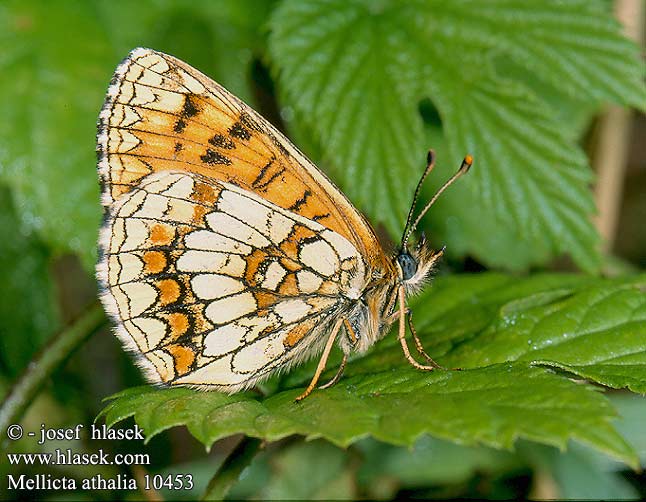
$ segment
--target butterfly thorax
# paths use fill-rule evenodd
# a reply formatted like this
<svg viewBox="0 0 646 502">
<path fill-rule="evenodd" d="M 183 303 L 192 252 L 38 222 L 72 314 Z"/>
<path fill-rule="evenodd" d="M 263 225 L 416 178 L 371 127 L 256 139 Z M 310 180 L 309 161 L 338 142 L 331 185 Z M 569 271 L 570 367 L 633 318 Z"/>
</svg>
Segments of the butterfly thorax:
<svg viewBox="0 0 646 502">
<path fill-rule="evenodd" d="M 345 353 L 357 352 L 363 353 L 387 333 L 387 329 L 393 321 L 392 316 L 397 298 L 397 282 L 392 280 L 393 276 L 389 274 L 374 278 L 368 283 L 361 296 L 349 306 L 346 316 L 349 325 L 345 330 L 345 336 L 339 337 L 339 344 Z"/>
</svg>

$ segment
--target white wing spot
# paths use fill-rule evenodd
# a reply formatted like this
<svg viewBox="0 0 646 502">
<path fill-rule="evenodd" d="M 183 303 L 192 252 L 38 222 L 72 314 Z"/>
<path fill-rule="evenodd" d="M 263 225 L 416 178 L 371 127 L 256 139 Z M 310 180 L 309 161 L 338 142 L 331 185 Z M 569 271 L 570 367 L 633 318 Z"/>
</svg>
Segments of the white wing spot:
<svg viewBox="0 0 646 502">
<path fill-rule="evenodd" d="M 228 190 L 223 192 L 218 203 L 218 209 L 228 214 L 233 215 L 242 220 L 248 225 L 258 231 L 274 243 L 278 244 L 288 237 L 292 230 L 294 225 L 294 221 L 277 211 L 246 196 L 231 190 Z"/>
<path fill-rule="evenodd" d="M 339 266 L 338 258 L 330 244 L 323 240 L 318 240 L 313 242 L 308 242 L 303 245 L 300 250 L 299 257 L 302 263 L 325 276 L 332 276 L 338 270 Z"/>
<path fill-rule="evenodd" d="M 128 282 L 138 278 L 143 270 L 143 262 L 137 255 L 130 253 L 122 253 L 118 255 L 111 255 L 109 260 L 111 271 L 113 266 L 117 265 L 117 260 L 121 266 L 119 273 L 118 280 L 112 284 L 115 284 Z"/>
<path fill-rule="evenodd" d="M 135 282 L 122 285 L 119 287 L 126 296 L 129 304 L 128 315 L 122 316 L 125 318 L 137 317 L 154 303 L 157 297 L 157 292 L 154 287 L 146 283 Z"/>
<path fill-rule="evenodd" d="M 297 272 L 297 281 L 300 292 L 305 293 L 312 293 L 318 290 L 324 280 L 319 276 L 307 270 L 301 270 Z"/>
<path fill-rule="evenodd" d="M 345 238 L 341 235 L 333 231 L 329 230 L 326 230 L 321 233 L 321 236 L 331 244 L 338 254 L 341 260 L 352 257 L 356 257 L 358 254 L 358 252 L 354 246 Z"/>
<path fill-rule="evenodd" d="M 124 218 L 132 215 L 139 207 L 144 201 L 147 196 L 147 192 L 140 190 L 127 195 L 128 198 L 125 201 L 118 209 L 117 213 L 119 217 Z"/>
<path fill-rule="evenodd" d="M 193 179 L 189 176 L 182 175 L 173 178 L 180 178 L 178 179 L 174 179 L 172 184 L 165 190 L 160 194 L 165 195 L 172 197 L 183 199 L 189 199 L 193 193 L 194 186 Z"/>
<path fill-rule="evenodd" d="M 312 307 L 302 300 L 298 299 L 289 300 L 283 301 L 275 305 L 274 309 L 277 315 L 281 318 L 284 323 L 290 323 L 303 318 L 311 311 Z"/>
<path fill-rule="evenodd" d="M 156 72 L 163 73 L 169 70 L 169 67 L 166 61 L 160 56 L 151 52 L 147 49 L 141 48 L 133 50 L 131 57 L 134 60 L 139 64 Z"/>
<path fill-rule="evenodd" d="M 268 266 L 266 271 L 263 277 L 258 277 L 257 279 L 261 284 L 262 287 L 270 290 L 275 290 L 287 273 L 286 269 L 279 263 L 274 261 Z"/>
<path fill-rule="evenodd" d="M 183 70 L 179 70 L 178 72 L 182 79 L 184 86 L 191 92 L 195 94 L 201 94 L 205 92 L 204 86 L 196 79 L 190 75 L 190 74 Z"/>
<path fill-rule="evenodd" d="M 194 212 L 195 204 L 185 200 L 179 199 L 168 199 L 168 209 L 164 219 L 180 222 L 191 222 Z"/>
<path fill-rule="evenodd" d="M 268 246 L 271 242 L 252 227 L 229 215 L 221 212 L 213 212 L 206 216 L 207 221 L 209 225 L 214 231 L 223 233 L 235 239 L 259 248 Z"/>
<path fill-rule="evenodd" d="M 233 356 L 233 367 L 236 372 L 245 373 L 251 373 L 264 366 L 269 362 L 273 361 L 286 351 L 282 341 L 282 337 L 275 336 L 260 339 L 246 346 Z"/>
<path fill-rule="evenodd" d="M 161 219 L 168 208 L 168 199 L 158 194 L 153 193 L 147 195 L 139 210 L 132 214 L 132 217 L 146 218 Z"/>
<path fill-rule="evenodd" d="M 286 239 L 292 231 L 294 225 L 294 221 L 276 211 L 271 211 L 269 214 L 267 223 L 269 230 L 269 236 L 272 242 L 279 243 Z"/>
<path fill-rule="evenodd" d="M 209 363 L 204 366 L 177 379 L 176 384 L 193 385 L 235 385 L 244 382 L 248 377 L 242 374 L 231 372 L 231 354 Z"/>
<path fill-rule="evenodd" d="M 142 331 L 144 340 L 145 340 L 147 346 L 143 348 L 146 351 L 153 349 L 161 342 L 165 335 L 166 324 L 158 319 L 144 317 L 140 317 L 138 318 L 132 319 L 132 323 Z"/>
<path fill-rule="evenodd" d="M 244 274 L 246 263 L 241 257 L 237 255 L 206 251 L 190 250 L 180 256 L 176 263 L 177 270 L 181 272 L 203 272 L 224 273 L 238 278 Z"/>
<path fill-rule="evenodd" d="M 186 235 L 185 240 L 186 247 L 193 249 L 217 251 L 245 255 L 251 254 L 252 248 L 249 246 L 217 233 L 206 230 L 198 230 Z"/>
<path fill-rule="evenodd" d="M 280 325 L 281 323 L 275 313 L 270 312 L 265 316 L 260 317 L 258 316 L 251 316 L 238 320 L 237 323 L 244 327 L 248 328 L 245 338 L 245 343 L 250 343 L 258 337 L 264 330 L 271 330 Z"/>
<path fill-rule="evenodd" d="M 246 328 L 235 323 L 231 323 L 220 327 L 207 334 L 204 340 L 204 349 L 203 354 L 206 356 L 220 356 L 244 344 L 243 338 L 247 331 Z"/>
<path fill-rule="evenodd" d="M 179 174 L 166 172 L 161 172 L 161 173 L 150 175 L 142 185 L 145 190 L 150 193 L 163 194 L 168 191 L 172 191 L 174 184 L 184 176 Z M 190 177 L 186 176 L 186 178 L 190 180 Z"/>
<path fill-rule="evenodd" d="M 111 249 L 111 252 L 122 252 L 129 251 L 141 248 L 149 237 L 149 232 L 145 222 L 139 219 L 133 219 L 127 218 L 125 221 L 125 230 L 126 238 L 120 249 Z"/>
<path fill-rule="evenodd" d="M 243 292 L 238 294 L 217 300 L 213 301 L 206 307 L 205 312 L 206 316 L 215 324 L 222 324 L 233 321 L 244 315 L 254 312 L 257 308 L 256 302 L 252 293 L 248 292 Z"/>
<path fill-rule="evenodd" d="M 171 379 L 175 376 L 174 365 L 174 361 L 171 355 L 162 350 L 154 350 L 145 354 L 146 358 L 151 362 L 159 374 L 159 378 L 163 383 Z"/>
<path fill-rule="evenodd" d="M 192 290 L 198 298 L 205 300 L 217 299 L 226 296 L 242 291 L 245 286 L 239 281 L 229 276 L 217 274 L 202 274 L 194 276 L 191 280 Z"/>
</svg>

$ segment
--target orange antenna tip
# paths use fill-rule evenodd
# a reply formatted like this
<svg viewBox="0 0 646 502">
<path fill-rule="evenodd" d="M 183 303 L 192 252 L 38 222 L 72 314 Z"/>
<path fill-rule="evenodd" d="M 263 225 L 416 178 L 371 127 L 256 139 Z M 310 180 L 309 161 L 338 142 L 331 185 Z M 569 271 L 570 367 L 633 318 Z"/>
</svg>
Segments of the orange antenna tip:
<svg viewBox="0 0 646 502">
<path fill-rule="evenodd" d="M 466 155 L 463 160 L 459 170 L 460 171 L 464 174 L 470 169 L 473 163 L 473 157 L 470 155 Z"/>
</svg>

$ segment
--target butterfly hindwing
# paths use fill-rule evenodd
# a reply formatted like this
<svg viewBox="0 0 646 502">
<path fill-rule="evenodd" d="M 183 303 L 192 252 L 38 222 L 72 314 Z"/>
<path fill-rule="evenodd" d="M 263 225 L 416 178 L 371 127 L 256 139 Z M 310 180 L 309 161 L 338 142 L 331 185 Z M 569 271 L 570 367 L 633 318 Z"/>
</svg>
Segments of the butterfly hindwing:
<svg viewBox="0 0 646 502">
<path fill-rule="evenodd" d="M 135 187 L 120 195 L 110 208 L 100 239 L 101 253 L 98 274 L 103 290 L 103 301 L 117 325 L 117 333 L 126 346 L 135 353 L 152 381 L 174 384 L 185 384 L 234 391 L 248 387 L 277 369 L 284 369 L 315 352 L 325 340 L 321 335 L 344 308 L 359 296 L 367 280 L 367 267 L 357 249 L 344 237 L 318 223 L 286 210 L 249 191 L 232 184 L 189 172 L 164 171 L 143 177 Z"/>
</svg>

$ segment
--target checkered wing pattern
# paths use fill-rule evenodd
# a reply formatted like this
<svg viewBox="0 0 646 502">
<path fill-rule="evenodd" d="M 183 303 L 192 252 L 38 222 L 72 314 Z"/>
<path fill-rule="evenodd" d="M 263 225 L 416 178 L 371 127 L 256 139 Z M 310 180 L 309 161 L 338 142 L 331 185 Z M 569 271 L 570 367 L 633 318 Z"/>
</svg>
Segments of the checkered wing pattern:
<svg viewBox="0 0 646 502">
<path fill-rule="evenodd" d="M 97 272 L 103 288 L 103 302 L 116 323 L 118 337 L 134 352 L 151 381 L 173 384 L 182 384 L 233 392 L 249 387 L 273 373 L 318 352 L 332 323 L 361 293 L 367 282 L 367 268 L 360 254 L 347 238 L 315 221 L 284 209 L 252 192 L 233 184 L 190 172 L 164 171 L 145 176 L 126 192 L 121 193 L 111 206 L 101 234 L 101 258 Z"/>
</svg>

